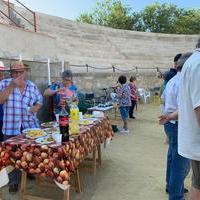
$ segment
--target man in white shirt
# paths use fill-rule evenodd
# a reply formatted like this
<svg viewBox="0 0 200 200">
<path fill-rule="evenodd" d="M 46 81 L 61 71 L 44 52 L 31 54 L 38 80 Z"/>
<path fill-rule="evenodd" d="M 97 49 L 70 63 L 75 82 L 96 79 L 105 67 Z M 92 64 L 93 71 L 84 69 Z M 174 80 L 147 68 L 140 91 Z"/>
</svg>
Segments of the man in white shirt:
<svg viewBox="0 0 200 200">
<path fill-rule="evenodd" d="M 183 67 L 181 74 L 180 80 L 179 105 L 179 120 L 178 133 L 179 131 L 178 140 L 178 150 L 179 154 L 183 156 L 192 160 L 192 168 L 193 172 L 192 183 L 192 189 L 190 195 L 190 200 L 200 200 L 200 37 L 197 44 L 197 48 L 193 54 L 186 62 Z"/>
<path fill-rule="evenodd" d="M 169 139 L 169 146 L 167 158 L 166 184 L 166 192 L 169 192 L 169 200 L 183 200 L 184 198 L 184 180 L 188 173 L 190 168 L 190 164 L 188 159 L 183 157 L 182 156 L 178 154 L 178 123 L 177 119 L 173 120 L 166 120 L 164 124 L 162 120 L 165 119 L 162 115 L 161 121 L 164 125 L 164 128 L 167 135 Z M 177 112 L 178 108 L 178 94 L 179 90 L 180 72 L 181 68 L 184 63 L 191 55 L 191 53 L 186 53 L 181 56 L 179 61 L 177 62 L 179 63 L 178 72 L 167 84 L 162 96 L 164 100 L 164 117 L 169 116 L 173 113 Z"/>
</svg>

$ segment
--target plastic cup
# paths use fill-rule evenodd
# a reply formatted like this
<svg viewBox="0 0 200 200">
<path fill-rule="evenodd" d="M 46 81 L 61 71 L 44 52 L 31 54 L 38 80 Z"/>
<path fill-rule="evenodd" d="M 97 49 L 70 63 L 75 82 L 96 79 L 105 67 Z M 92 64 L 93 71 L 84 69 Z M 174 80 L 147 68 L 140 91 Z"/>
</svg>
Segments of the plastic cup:
<svg viewBox="0 0 200 200">
<path fill-rule="evenodd" d="M 81 112 L 79 112 L 79 119 L 82 120 L 83 120 L 83 113 Z"/>
<path fill-rule="evenodd" d="M 54 134 L 52 134 L 53 139 L 57 142 L 55 143 L 61 143 L 62 141 L 62 134 L 56 133 Z"/>
<path fill-rule="evenodd" d="M 56 122 L 59 122 L 59 114 L 55 114 L 56 120 Z"/>
</svg>

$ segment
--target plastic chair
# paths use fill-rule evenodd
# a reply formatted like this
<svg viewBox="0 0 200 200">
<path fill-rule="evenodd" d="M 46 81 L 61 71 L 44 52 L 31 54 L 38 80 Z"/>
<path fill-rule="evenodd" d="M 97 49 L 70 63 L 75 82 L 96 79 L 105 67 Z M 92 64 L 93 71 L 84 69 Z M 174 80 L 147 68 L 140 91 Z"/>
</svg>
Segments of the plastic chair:
<svg viewBox="0 0 200 200">
<path fill-rule="evenodd" d="M 141 99 L 142 98 L 143 99 L 145 104 L 147 103 L 147 99 L 151 97 L 151 95 L 150 91 L 147 91 L 143 88 L 138 88 L 138 92 Z"/>
</svg>

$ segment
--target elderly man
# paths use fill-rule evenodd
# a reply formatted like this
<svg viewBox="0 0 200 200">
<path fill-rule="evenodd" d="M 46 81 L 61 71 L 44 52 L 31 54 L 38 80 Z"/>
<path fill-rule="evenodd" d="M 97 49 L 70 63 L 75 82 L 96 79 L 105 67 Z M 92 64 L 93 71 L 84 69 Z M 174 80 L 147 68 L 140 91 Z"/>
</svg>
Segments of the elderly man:
<svg viewBox="0 0 200 200">
<path fill-rule="evenodd" d="M 3 135 L 2 131 L 3 121 L 3 104 L 0 104 L 0 142 L 3 141 Z M 5 71 L 9 70 L 5 67 L 3 62 L 1 60 L 0 62 L 0 80 L 1 82 L 4 78 Z"/>
<path fill-rule="evenodd" d="M 35 128 L 40 126 L 37 119 L 36 114 L 42 105 L 42 97 L 36 85 L 30 81 L 26 79 L 26 71 L 27 69 L 21 61 L 17 61 L 12 63 L 10 69 L 12 78 L 2 80 L 0 83 L 0 103 L 3 104 L 3 109 L 4 113 L 3 120 L 3 129 L 2 129 L 4 136 L 4 141 L 12 137 L 21 134 L 22 129 L 31 128 Z M 9 192 L 15 192 L 18 190 L 18 186 L 20 179 L 20 172 L 17 170 L 15 170 L 9 174 Z"/>
<path fill-rule="evenodd" d="M 189 160 L 186 158 L 178 154 L 178 122 L 177 118 L 171 118 L 172 115 L 177 115 L 178 107 L 178 96 L 180 76 L 180 72 L 185 61 L 190 57 L 192 53 L 187 53 L 182 55 L 178 61 L 178 69 L 177 67 L 178 72 L 167 84 L 162 96 L 164 100 L 164 111 L 165 115 L 161 116 L 160 123 L 164 125 L 165 131 L 169 139 L 169 146 L 167 158 L 166 184 L 166 192 L 169 192 L 169 200 L 183 200 L 184 198 L 184 190 L 187 191 L 184 187 L 184 180 L 188 173 L 190 168 Z"/>
</svg>

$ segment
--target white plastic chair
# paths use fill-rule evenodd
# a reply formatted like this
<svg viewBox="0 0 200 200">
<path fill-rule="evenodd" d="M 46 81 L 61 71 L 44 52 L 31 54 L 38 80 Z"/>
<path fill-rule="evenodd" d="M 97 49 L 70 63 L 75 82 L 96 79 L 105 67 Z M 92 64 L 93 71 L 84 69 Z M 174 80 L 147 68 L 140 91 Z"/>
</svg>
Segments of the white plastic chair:
<svg viewBox="0 0 200 200">
<path fill-rule="evenodd" d="M 151 97 L 150 91 L 147 91 L 143 88 L 138 88 L 138 92 L 140 97 L 143 99 L 145 104 L 147 103 L 147 99 Z"/>
</svg>

